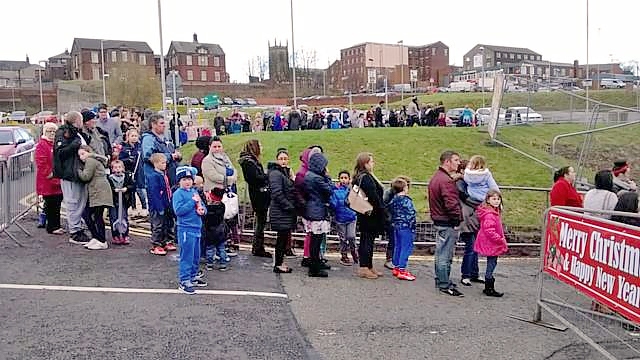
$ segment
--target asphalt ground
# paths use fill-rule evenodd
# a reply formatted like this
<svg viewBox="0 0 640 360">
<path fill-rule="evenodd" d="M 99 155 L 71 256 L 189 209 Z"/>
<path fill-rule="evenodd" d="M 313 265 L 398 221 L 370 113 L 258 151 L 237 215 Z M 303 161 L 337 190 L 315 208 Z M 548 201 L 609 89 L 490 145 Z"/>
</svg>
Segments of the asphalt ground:
<svg viewBox="0 0 640 360">
<path fill-rule="evenodd" d="M 298 259 L 286 259 L 295 271 L 291 274 L 273 275 L 269 261 L 252 257 L 245 249 L 232 262 L 228 272 L 207 271 L 208 290 L 220 290 L 215 294 L 184 295 L 177 292 L 175 256 L 158 257 L 148 254 L 148 239 L 136 236 L 132 245 L 101 251 L 90 251 L 67 242 L 67 237 L 48 235 L 35 227 L 35 217 L 21 221 L 33 236 L 27 236 L 15 227 L 9 229 L 25 246 L 19 247 L 4 235 L 0 235 L 0 359 L 327 359 L 597 359 L 602 358 L 571 331 L 560 332 L 509 318 L 510 314 L 530 318 L 534 309 L 536 287 L 537 259 L 500 260 L 496 275 L 496 289 L 506 292 L 503 298 L 487 298 L 481 292 L 482 286 L 459 287 L 466 297 L 454 298 L 439 294 L 434 287 L 432 259 L 416 257 L 409 266 L 418 279 L 414 282 L 405 282 L 392 278 L 388 272 L 379 280 L 363 280 L 355 276 L 356 267 L 339 266 L 332 255 L 330 277 L 325 279 L 308 278 Z M 575 293 L 562 285 L 548 284 L 545 291 L 570 300 Z M 17 288 L 20 284 L 70 287 L 63 290 Z M 459 261 L 453 264 L 452 279 L 459 279 Z M 638 354 L 623 348 L 622 357 L 627 358 Z M 375 258 L 376 266 L 382 271 L 382 259 Z M 559 323 L 545 313 L 544 320 Z M 240 295 L 223 291 L 243 291 Z"/>
</svg>

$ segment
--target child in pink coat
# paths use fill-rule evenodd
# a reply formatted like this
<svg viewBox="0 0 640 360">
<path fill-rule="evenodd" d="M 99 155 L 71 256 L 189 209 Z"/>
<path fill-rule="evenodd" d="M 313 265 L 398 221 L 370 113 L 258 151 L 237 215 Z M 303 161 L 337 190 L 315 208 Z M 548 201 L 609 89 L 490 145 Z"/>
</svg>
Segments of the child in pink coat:
<svg viewBox="0 0 640 360">
<path fill-rule="evenodd" d="M 479 254 L 487 257 L 487 262 L 485 276 L 485 288 L 483 292 L 485 295 L 493 297 L 502 297 L 503 293 L 497 292 L 494 287 L 495 283 L 493 273 L 497 265 L 498 256 L 506 253 L 508 249 L 501 220 L 501 206 L 502 200 L 501 193 L 496 190 L 489 190 L 483 203 L 477 208 L 476 213 L 480 223 L 480 229 L 477 235 L 474 246 L 474 250 Z"/>
</svg>

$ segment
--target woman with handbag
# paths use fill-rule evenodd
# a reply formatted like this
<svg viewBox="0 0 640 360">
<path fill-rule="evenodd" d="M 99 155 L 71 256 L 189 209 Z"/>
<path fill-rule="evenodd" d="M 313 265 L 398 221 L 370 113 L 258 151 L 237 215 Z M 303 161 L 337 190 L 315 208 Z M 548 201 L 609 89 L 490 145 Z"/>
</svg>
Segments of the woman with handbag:
<svg viewBox="0 0 640 360">
<path fill-rule="evenodd" d="M 376 237 L 384 231 L 385 217 L 385 208 L 382 200 L 383 194 L 383 186 L 373 173 L 374 163 L 373 154 L 364 152 L 357 155 L 352 184 L 358 187 L 353 189 L 361 192 L 371 207 L 371 211 L 361 212 L 361 209 L 354 208 L 352 195 L 350 201 L 351 206 L 357 213 L 357 221 L 360 231 L 360 241 L 358 250 L 360 259 L 360 268 L 357 276 L 367 279 L 375 279 L 383 275 L 381 272 L 373 268 L 373 259 L 374 241 Z"/>
<path fill-rule="evenodd" d="M 264 232 L 270 200 L 270 193 L 268 177 L 264 170 L 260 160 L 260 156 L 262 152 L 262 147 L 260 143 L 257 139 L 251 139 L 246 142 L 243 149 L 240 153 L 239 163 L 242 169 L 244 178 L 248 186 L 249 195 L 252 207 L 255 214 L 255 225 L 254 237 L 252 245 L 252 253 L 254 256 L 270 258 L 273 256 L 264 249 Z"/>
<path fill-rule="evenodd" d="M 237 181 L 237 172 L 227 154 L 225 153 L 221 138 L 215 135 L 211 140 L 209 146 L 209 153 L 202 160 L 201 164 L 202 174 L 204 181 L 204 185 L 203 189 L 206 194 L 214 188 L 221 188 L 232 192 L 236 195 L 237 191 L 236 183 Z M 237 215 L 232 218 L 225 221 L 229 227 L 232 243 L 230 247 L 237 251 L 239 242 L 238 216 Z M 227 251 L 227 256 L 234 256 L 235 252 L 231 251 Z"/>
</svg>

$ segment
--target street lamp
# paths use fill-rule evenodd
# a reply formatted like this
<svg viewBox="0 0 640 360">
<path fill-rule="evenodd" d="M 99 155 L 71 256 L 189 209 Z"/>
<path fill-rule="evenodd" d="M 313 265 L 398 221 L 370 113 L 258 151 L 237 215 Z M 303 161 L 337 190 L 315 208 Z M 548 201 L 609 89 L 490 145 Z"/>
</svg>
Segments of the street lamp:
<svg viewBox="0 0 640 360">
<path fill-rule="evenodd" d="M 159 35 L 160 41 L 160 60 L 161 76 L 162 98 L 162 105 L 163 115 L 166 108 L 166 104 L 165 100 L 166 96 L 166 90 L 165 67 L 165 61 L 163 47 L 162 23 L 161 6 L 161 0 L 157 0 L 158 10 Z"/>
<path fill-rule="evenodd" d="M 482 45 L 479 49 L 480 53 L 481 51 L 482 67 L 482 99 L 483 109 L 485 106 L 485 64 L 484 55 L 485 49 Z"/>
<path fill-rule="evenodd" d="M 42 73 L 43 69 L 41 68 L 38 69 L 39 79 L 39 83 L 40 103 L 40 111 L 43 112 L 44 110 L 43 94 L 42 79 Z M 38 65 L 40 65 L 42 63 L 44 63 L 46 67 L 46 62 L 45 60 L 42 60 L 38 61 Z"/>
<path fill-rule="evenodd" d="M 292 66 L 293 88 L 293 103 L 294 109 L 297 108 L 296 79 L 296 56 L 295 52 L 294 31 L 294 25 L 293 4 L 293 0 L 290 0 L 290 6 L 291 28 L 292 51 Z"/>
<path fill-rule="evenodd" d="M 106 94 L 105 67 L 104 60 L 105 62 L 104 55 L 104 41 L 102 38 L 101 43 L 101 60 L 102 78 L 103 98 L 103 103 L 106 104 Z"/>
<path fill-rule="evenodd" d="M 103 74 L 102 78 L 103 86 L 103 103 L 106 104 L 107 104 L 106 89 L 106 79 L 109 78 L 110 75 L 108 74 Z"/>
<path fill-rule="evenodd" d="M 404 71 L 403 52 L 403 48 L 404 48 L 403 44 L 403 40 L 397 41 L 399 45 L 400 43 L 400 55 L 401 75 L 401 103 L 403 103 L 404 97 Z"/>
<path fill-rule="evenodd" d="M 14 84 L 11 88 L 12 94 L 12 101 L 13 109 L 14 113 L 16 111 L 15 100 L 15 86 Z"/>
</svg>

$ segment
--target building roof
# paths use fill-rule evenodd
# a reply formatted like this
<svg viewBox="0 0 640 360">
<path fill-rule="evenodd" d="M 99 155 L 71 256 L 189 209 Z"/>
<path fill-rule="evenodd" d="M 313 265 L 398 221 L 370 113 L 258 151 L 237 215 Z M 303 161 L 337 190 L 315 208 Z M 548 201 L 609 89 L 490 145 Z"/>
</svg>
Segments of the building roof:
<svg viewBox="0 0 640 360">
<path fill-rule="evenodd" d="M 25 61 L 0 60 L 0 70 L 3 71 L 17 71 L 28 67 L 32 65 Z"/>
<path fill-rule="evenodd" d="M 101 42 L 105 42 L 103 45 L 104 49 L 117 49 L 124 48 L 131 49 L 138 52 L 142 52 L 153 53 L 153 52 L 149 45 L 145 42 L 138 41 L 118 40 L 108 40 L 81 38 L 74 38 L 74 45 L 81 49 L 101 50 Z"/>
<path fill-rule="evenodd" d="M 523 63 L 528 64 L 544 66 L 550 66 L 548 65 L 559 67 L 572 67 L 575 65 L 572 63 L 568 63 L 552 62 L 541 60 L 524 60 Z"/>
<path fill-rule="evenodd" d="M 412 48 L 426 48 L 438 45 L 442 45 L 446 47 L 448 47 L 447 45 L 440 41 L 438 41 L 424 45 L 414 46 L 407 45 L 407 47 Z"/>
<path fill-rule="evenodd" d="M 68 51 L 69 50 L 65 50 L 65 52 L 59 54 L 48 58 L 50 59 L 48 60 L 57 59 L 70 59 L 71 57 Z"/>
<path fill-rule="evenodd" d="M 210 54 L 215 55 L 226 55 L 220 45 L 216 44 L 207 43 L 193 42 L 171 41 L 170 49 L 172 46 L 176 53 L 197 53 L 197 48 L 206 48 Z"/>
<path fill-rule="evenodd" d="M 475 46 L 483 46 L 488 49 L 495 51 L 502 52 L 510 52 L 527 54 L 540 55 L 542 54 L 540 54 L 531 50 L 527 48 L 512 47 L 506 46 L 487 45 L 485 44 L 479 44 Z"/>
</svg>

